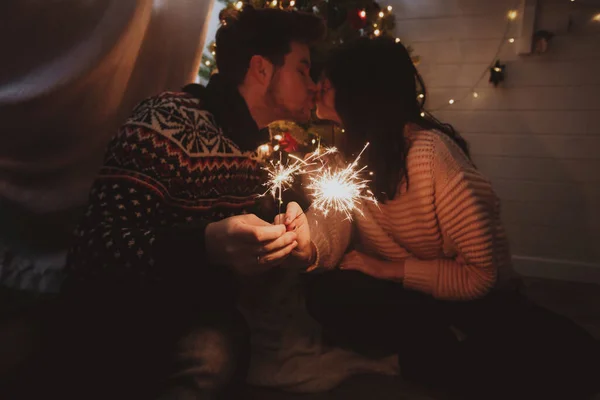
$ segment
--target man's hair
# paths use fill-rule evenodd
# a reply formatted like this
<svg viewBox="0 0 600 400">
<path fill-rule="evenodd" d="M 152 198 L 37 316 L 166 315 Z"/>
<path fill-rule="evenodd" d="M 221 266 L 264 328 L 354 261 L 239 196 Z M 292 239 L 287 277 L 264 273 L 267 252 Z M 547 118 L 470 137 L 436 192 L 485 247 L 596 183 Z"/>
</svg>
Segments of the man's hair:
<svg viewBox="0 0 600 400">
<path fill-rule="evenodd" d="M 241 11 L 226 9 L 219 15 L 223 25 L 218 29 L 216 36 L 216 60 L 219 76 L 235 86 L 242 83 L 249 68 L 251 58 L 256 55 L 263 56 L 276 66 L 283 66 L 284 58 L 291 50 L 291 42 L 297 42 L 309 45 L 314 44 L 325 36 L 326 29 L 323 20 L 314 14 L 266 8 L 262 9 L 255 9 L 250 6 L 245 6 Z"/>
</svg>

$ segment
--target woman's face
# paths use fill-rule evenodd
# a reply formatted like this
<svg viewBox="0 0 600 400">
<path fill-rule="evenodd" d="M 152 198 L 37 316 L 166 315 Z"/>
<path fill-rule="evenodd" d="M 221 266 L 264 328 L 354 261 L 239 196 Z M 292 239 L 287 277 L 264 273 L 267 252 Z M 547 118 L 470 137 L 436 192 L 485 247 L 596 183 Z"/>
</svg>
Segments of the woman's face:
<svg viewBox="0 0 600 400">
<path fill-rule="evenodd" d="M 319 83 L 316 102 L 316 113 L 318 118 L 320 119 L 333 121 L 341 124 L 340 118 L 335 109 L 335 90 L 332 86 L 330 80 L 326 78 L 322 78 Z"/>
</svg>

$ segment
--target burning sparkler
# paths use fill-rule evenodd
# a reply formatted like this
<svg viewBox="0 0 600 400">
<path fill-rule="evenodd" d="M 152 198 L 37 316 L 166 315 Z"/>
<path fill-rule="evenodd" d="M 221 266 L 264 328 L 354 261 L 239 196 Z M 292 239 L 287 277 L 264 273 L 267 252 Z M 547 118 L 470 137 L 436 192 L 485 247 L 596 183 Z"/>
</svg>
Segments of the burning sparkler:
<svg viewBox="0 0 600 400">
<path fill-rule="evenodd" d="M 343 168 L 339 168 L 324 166 L 309 177 L 310 183 L 307 188 L 313 192 L 313 202 L 311 206 L 326 215 L 331 211 L 343 212 L 348 219 L 352 219 L 352 211 L 357 210 L 362 216 L 362 211 L 357 206 L 364 201 L 369 201 L 377 205 L 377 201 L 372 193 L 368 188 L 369 181 L 364 180 L 360 177 L 361 173 L 367 166 L 358 169 L 358 162 L 361 156 L 369 144 L 367 143 L 355 160 L 350 164 Z"/>
</svg>

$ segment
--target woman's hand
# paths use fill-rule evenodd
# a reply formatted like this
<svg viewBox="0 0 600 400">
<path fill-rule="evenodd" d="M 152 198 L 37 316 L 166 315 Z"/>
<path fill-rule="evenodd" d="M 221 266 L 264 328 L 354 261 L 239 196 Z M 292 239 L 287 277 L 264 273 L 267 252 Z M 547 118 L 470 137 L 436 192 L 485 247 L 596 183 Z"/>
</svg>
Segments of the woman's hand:
<svg viewBox="0 0 600 400">
<path fill-rule="evenodd" d="M 345 270 L 355 270 L 378 279 L 389 280 L 399 282 L 404 278 L 404 261 L 385 261 L 355 250 L 353 250 L 345 255 L 340 264 L 340 269 Z"/>
<path fill-rule="evenodd" d="M 304 267 L 308 267 L 314 262 L 315 254 L 314 244 L 312 245 L 310 234 L 310 230 L 306 215 L 298 203 L 294 202 L 290 202 L 286 208 L 286 213 L 278 215 L 275 219 L 275 224 L 285 224 L 287 232 L 293 232 L 296 234 L 295 239 L 298 245 L 292 250 L 291 254 L 294 259 Z"/>
</svg>

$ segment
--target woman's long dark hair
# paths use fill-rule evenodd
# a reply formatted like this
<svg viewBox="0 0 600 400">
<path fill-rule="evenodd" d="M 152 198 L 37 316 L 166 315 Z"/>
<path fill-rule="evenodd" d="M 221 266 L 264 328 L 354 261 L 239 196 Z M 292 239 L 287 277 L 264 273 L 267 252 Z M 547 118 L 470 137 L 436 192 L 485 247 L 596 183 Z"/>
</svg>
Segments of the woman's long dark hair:
<svg viewBox="0 0 600 400">
<path fill-rule="evenodd" d="M 469 150 L 466 141 L 458 135 L 451 125 L 442 123 L 429 114 L 421 117 L 426 94 L 424 82 L 416 69 L 406 48 L 400 43 L 396 43 L 394 39 L 381 37 L 373 39 L 361 38 L 339 48 L 329 57 L 324 69 L 324 74 L 330 81 L 336 92 L 335 99 L 335 107 L 346 131 L 348 148 L 347 153 L 356 155 L 368 141 L 370 145 L 363 157 L 368 165 L 368 169 L 374 173 L 372 180 L 372 189 L 378 200 L 394 199 L 400 182 L 404 178 L 408 184 L 406 161 L 410 144 L 404 136 L 404 129 L 407 123 L 414 123 L 427 130 L 438 130 L 452 138 L 469 157 Z"/>
</svg>

